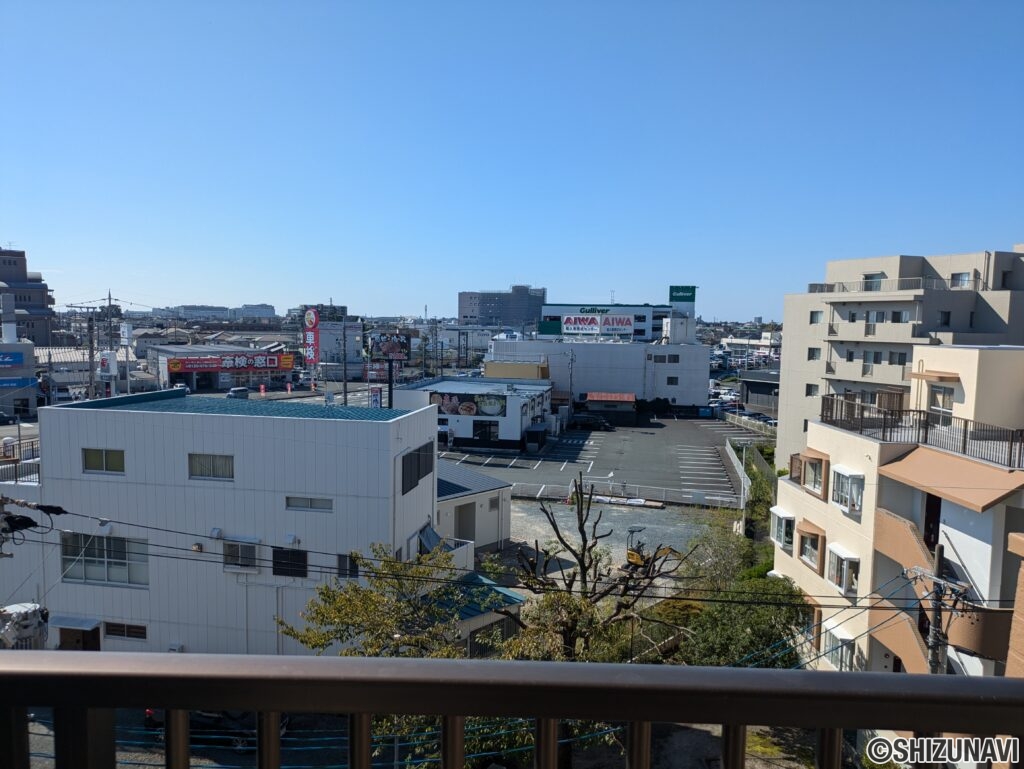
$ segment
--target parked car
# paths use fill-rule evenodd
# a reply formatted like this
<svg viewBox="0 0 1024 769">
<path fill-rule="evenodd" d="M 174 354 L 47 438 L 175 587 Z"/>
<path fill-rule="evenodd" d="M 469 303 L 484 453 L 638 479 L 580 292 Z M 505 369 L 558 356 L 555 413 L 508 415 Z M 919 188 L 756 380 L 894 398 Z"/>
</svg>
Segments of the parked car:
<svg viewBox="0 0 1024 769">
<path fill-rule="evenodd" d="M 229 390 L 226 396 L 227 398 L 242 399 L 248 399 L 249 395 L 249 389 L 246 387 L 234 387 Z"/>
<path fill-rule="evenodd" d="M 12 425 L 17 423 L 17 417 L 12 416 L 8 415 L 4 412 L 0 411 L 0 425 Z"/>
<path fill-rule="evenodd" d="M 257 743 L 257 721 L 255 712 L 231 711 L 190 711 L 189 716 L 190 741 L 194 744 L 213 745 L 226 745 L 239 752 L 255 747 Z M 144 725 L 149 729 L 157 730 L 157 739 L 164 740 L 165 716 L 163 709 L 146 709 L 144 715 Z M 280 725 L 280 736 L 285 736 L 289 723 L 289 717 L 282 713 Z"/>
<path fill-rule="evenodd" d="M 576 413 L 569 419 L 568 426 L 571 429 L 595 430 L 612 431 L 614 428 L 607 420 L 602 417 L 596 415 L 584 413 Z"/>
<path fill-rule="evenodd" d="M 184 390 L 186 394 L 191 394 L 190 388 L 184 383 L 179 382 L 173 385 L 173 389 L 177 390 L 182 389 Z"/>
</svg>

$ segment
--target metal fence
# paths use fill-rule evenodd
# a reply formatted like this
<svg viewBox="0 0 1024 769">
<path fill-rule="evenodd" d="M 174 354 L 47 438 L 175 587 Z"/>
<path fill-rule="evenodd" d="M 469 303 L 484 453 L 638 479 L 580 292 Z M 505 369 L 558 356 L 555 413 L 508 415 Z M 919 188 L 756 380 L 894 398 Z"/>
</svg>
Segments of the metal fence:
<svg viewBox="0 0 1024 769">
<path fill-rule="evenodd" d="M 743 500 L 738 495 L 645 486 L 636 484 L 602 481 L 591 482 L 585 479 L 584 487 L 588 489 L 593 486 L 596 500 L 606 504 L 627 504 L 628 500 L 642 499 L 671 504 L 716 507 L 739 509 L 743 507 Z M 512 489 L 513 498 L 544 500 L 568 500 L 573 488 L 567 485 L 514 483 Z"/>
<path fill-rule="evenodd" d="M 938 412 L 915 410 L 888 410 L 835 396 L 823 396 L 821 400 L 821 422 L 872 437 L 885 442 L 912 443 L 931 446 L 1002 466 L 1014 468 L 1024 467 L 1024 430 L 991 425 Z"/>
</svg>

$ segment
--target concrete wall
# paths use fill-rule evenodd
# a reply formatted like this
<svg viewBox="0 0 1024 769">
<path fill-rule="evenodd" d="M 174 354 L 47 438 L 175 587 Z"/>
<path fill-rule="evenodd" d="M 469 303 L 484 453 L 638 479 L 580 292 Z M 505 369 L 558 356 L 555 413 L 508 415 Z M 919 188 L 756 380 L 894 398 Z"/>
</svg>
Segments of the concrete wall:
<svg viewBox="0 0 1024 769">
<path fill-rule="evenodd" d="M 475 511 L 475 523 L 474 542 L 477 549 L 490 549 L 503 547 L 510 537 L 511 515 L 511 488 L 505 488 L 438 502 L 437 508 L 436 529 L 442 537 L 457 538 L 455 508 L 472 503 Z M 491 499 L 498 499 L 498 511 L 490 510 Z"/>
<path fill-rule="evenodd" d="M 785 339 L 780 373 L 778 415 L 778 434 L 776 454 L 776 468 L 787 468 L 789 456 L 804 447 L 806 438 L 803 428 L 804 420 L 812 421 L 820 416 L 820 396 L 806 396 L 807 384 L 818 385 L 820 394 L 826 394 L 827 385 L 823 377 L 828 348 L 826 341 L 829 309 L 819 294 L 786 295 L 784 306 L 783 324 Z M 821 359 L 814 361 L 807 360 L 808 347 L 821 348 Z M 810 311 L 822 311 L 822 322 L 814 325 L 809 322 Z"/>
</svg>

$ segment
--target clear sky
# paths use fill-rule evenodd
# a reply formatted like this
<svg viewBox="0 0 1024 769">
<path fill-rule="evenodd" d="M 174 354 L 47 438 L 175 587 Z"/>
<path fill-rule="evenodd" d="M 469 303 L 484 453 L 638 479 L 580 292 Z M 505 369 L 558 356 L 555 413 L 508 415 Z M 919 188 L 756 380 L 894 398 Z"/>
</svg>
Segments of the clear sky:
<svg viewBox="0 0 1024 769">
<path fill-rule="evenodd" d="M 971 2 L 682 2 L 385 2 L 213 0 L 138 2 L 8 0 L 0 5 L 0 243 L 28 251 L 30 269 L 42 271 L 60 304 L 113 296 L 141 305 L 273 303 L 277 309 L 332 300 L 362 314 L 455 315 L 459 290 L 506 289 L 514 282 L 547 287 L 550 301 L 666 302 L 669 284 L 697 284 L 697 311 L 705 317 L 781 319 L 782 297 L 822 278 L 826 259 L 1007 249 L 1024 240 L 1024 1 Z"/>
</svg>

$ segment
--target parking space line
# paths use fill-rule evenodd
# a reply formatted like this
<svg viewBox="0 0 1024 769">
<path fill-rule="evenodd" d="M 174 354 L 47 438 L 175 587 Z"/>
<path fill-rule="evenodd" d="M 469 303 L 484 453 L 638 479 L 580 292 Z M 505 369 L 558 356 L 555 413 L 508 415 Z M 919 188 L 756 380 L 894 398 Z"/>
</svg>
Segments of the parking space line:
<svg viewBox="0 0 1024 769">
<path fill-rule="evenodd" d="M 532 469 L 535 470 L 539 468 L 542 463 L 542 460 L 538 460 L 537 462 Z"/>
<path fill-rule="evenodd" d="M 470 456 L 467 454 L 463 456 L 456 464 L 460 464 L 466 460 Z"/>
<path fill-rule="evenodd" d="M 482 464 L 482 466 L 484 466 L 488 464 L 494 457 L 493 455 L 491 456 L 489 456 Z"/>
<path fill-rule="evenodd" d="M 562 465 L 560 469 L 560 472 L 564 471 L 565 468 L 568 463 L 568 460 L 566 460 L 566 461 L 562 463 Z"/>
</svg>

